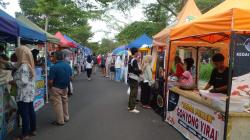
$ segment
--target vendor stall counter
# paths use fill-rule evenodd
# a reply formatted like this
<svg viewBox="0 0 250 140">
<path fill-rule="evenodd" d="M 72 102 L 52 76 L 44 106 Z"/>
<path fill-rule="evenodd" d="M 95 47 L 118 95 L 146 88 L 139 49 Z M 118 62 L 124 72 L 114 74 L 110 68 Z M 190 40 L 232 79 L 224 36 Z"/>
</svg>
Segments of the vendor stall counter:
<svg viewBox="0 0 250 140">
<path fill-rule="evenodd" d="M 197 140 L 201 139 L 212 140 L 219 140 L 223 139 L 224 131 L 224 125 L 225 121 L 224 120 L 225 104 L 226 96 L 219 96 L 215 95 L 214 97 L 205 97 L 199 94 L 199 92 L 191 90 L 183 90 L 177 87 L 172 87 L 174 88 L 169 89 L 167 114 L 166 121 L 175 128 L 179 131 L 187 138 L 191 140 Z M 229 117 L 228 129 L 227 138 L 229 140 L 234 140 L 241 139 L 246 140 L 250 138 L 250 132 L 248 128 L 250 125 L 250 113 L 240 111 L 241 109 L 237 110 L 230 110 Z"/>
</svg>

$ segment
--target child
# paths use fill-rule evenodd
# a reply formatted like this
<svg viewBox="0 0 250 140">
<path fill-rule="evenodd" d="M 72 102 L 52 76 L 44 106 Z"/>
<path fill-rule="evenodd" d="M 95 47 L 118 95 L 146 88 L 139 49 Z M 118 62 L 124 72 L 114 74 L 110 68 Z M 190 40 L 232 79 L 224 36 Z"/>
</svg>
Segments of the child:
<svg viewBox="0 0 250 140">
<path fill-rule="evenodd" d="M 191 73 L 191 70 L 194 64 L 194 60 L 191 58 L 187 58 L 185 59 L 184 60 L 184 70 L 185 70 L 181 77 L 180 82 L 181 88 L 184 89 L 193 89 L 194 87 L 194 82 L 193 77 Z"/>
<path fill-rule="evenodd" d="M 115 70 L 115 66 L 114 62 L 112 62 L 110 68 L 110 80 L 114 80 Z"/>
</svg>

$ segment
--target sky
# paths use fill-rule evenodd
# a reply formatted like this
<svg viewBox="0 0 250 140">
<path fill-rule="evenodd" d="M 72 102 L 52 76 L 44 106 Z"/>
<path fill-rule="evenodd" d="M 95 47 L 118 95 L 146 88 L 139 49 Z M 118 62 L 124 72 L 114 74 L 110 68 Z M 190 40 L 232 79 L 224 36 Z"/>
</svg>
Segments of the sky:
<svg viewBox="0 0 250 140">
<path fill-rule="evenodd" d="M 145 17 L 143 13 L 143 7 L 147 4 L 156 2 L 156 0 L 141 0 L 141 4 L 136 7 L 129 10 L 125 13 L 125 14 L 120 11 L 114 10 L 110 10 L 108 13 L 108 15 L 110 15 L 114 17 L 113 19 L 108 22 L 96 20 L 90 20 L 89 23 L 92 28 L 91 30 L 94 34 L 94 36 L 89 40 L 92 42 L 98 42 L 102 40 L 102 38 L 105 38 L 114 39 L 115 35 L 116 35 L 119 33 L 119 29 L 115 29 L 111 26 L 115 23 L 122 27 L 123 27 L 126 25 L 135 21 L 140 21 L 145 19 Z M 1 6 L 0 9 L 2 9 L 14 17 L 15 16 L 15 12 L 20 12 L 21 10 L 18 3 L 18 0 L 4 0 L 5 2 L 9 2 L 9 5 L 4 10 Z M 121 21 L 123 22 L 118 22 Z"/>
</svg>

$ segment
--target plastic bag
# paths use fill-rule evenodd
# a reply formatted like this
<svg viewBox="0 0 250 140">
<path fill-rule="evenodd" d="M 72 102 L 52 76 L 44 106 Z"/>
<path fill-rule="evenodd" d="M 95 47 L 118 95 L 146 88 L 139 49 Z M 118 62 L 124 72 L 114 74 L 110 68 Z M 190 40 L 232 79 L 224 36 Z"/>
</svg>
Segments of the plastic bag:
<svg viewBox="0 0 250 140">
<path fill-rule="evenodd" d="M 127 94 L 130 95 L 130 86 L 127 91 Z"/>
<path fill-rule="evenodd" d="M 74 90 L 72 82 L 70 82 L 70 89 L 72 94 L 74 93 L 73 90 L 74 92 L 73 88 Z"/>
</svg>

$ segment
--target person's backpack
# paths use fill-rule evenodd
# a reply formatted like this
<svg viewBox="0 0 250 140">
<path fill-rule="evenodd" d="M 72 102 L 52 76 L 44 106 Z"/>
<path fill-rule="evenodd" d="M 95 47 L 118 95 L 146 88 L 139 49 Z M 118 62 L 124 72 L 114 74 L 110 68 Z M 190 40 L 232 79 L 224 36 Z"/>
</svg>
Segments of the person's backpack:
<svg viewBox="0 0 250 140">
<path fill-rule="evenodd" d="M 101 61 L 101 65 L 105 65 L 106 62 L 104 56 Z"/>
<path fill-rule="evenodd" d="M 128 73 L 131 73 L 133 70 L 133 63 L 135 59 L 136 58 L 133 58 L 129 60 L 128 65 Z"/>
</svg>

